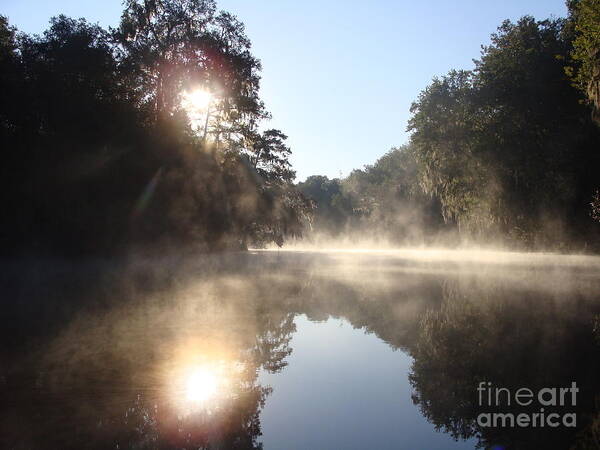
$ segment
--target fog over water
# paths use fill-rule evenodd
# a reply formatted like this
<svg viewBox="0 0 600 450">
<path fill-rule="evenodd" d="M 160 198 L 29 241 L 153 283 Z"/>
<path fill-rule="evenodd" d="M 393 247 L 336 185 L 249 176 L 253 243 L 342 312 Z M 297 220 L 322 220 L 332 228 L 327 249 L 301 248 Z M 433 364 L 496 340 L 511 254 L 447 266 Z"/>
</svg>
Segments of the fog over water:
<svg viewBox="0 0 600 450">
<path fill-rule="evenodd" d="M 407 448 L 471 448 L 498 445 L 508 448 L 584 448 L 597 437 L 600 364 L 600 258 L 580 255 L 527 254 L 493 251 L 426 249 L 301 249 L 263 250 L 192 257 L 136 258 L 120 264 L 107 260 L 78 264 L 45 261 L 4 264 L 2 297 L 10 300 L 3 309 L 0 390 L 4 401 L 0 409 L 0 443 L 7 448 Z M 476 420 L 480 413 L 493 410 L 479 405 L 477 387 L 481 381 L 513 390 L 521 388 L 568 387 L 575 381 L 579 389 L 576 405 L 547 407 L 545 412 L 576 413 L 576 427 L 481 427 Z M 523 408 L 499 405 L 503 412 L 539 412 L 539 404 Z"/>
</svg>

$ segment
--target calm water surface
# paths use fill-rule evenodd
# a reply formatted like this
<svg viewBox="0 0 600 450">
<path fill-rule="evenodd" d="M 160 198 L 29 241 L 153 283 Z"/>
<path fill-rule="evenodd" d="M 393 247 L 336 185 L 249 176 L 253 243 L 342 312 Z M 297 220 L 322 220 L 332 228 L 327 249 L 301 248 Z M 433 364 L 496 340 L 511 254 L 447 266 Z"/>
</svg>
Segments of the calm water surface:
<svg viewBox="0 0 600 450">
<path fill-rule="evenodd" d="M 258 380 L 273 387 L 273 392 L 261 414 L 264 448 L 285 449 L 339 448 L 352 449 L 417 449 L 425 445 L 429 449 L 472 449 L 475 445 L 474 441 L 456 442 L 447 434 L 436 433 L 411 400 L 411 387 L 408 380 L 412 359 L 404 351 L 395 351 L 373 334 L 365 334 L 363 330 L 354 328 L 345 320 L 332 318 L 324 322 L 310 321 L 304 314 L 295 319 L 297 330 L 290 344 L 294 351 L 288 360 L 285 376 L 262 371 Z"/>
<path fill-rule="evenodd" d="M 348 449 L 597 448 L 600 430 L 600 258 L 501 253 L 404 250 L 392 252 L 269 252 L 261 251 L 205 257 L 122 262 L 100 261 L 76 264 L 52 261 L 4 263 L 1 329 L 3 344 L 0 356 L 0 447 L 21 449 L 72 448 Z M 545 413 L 574 414 L 578 422 L 572 427 L 482 426 L 476 418 L 482 413 L 535 414 L 541 406 L 481 405 L 477 389 L 482 381 L 510 390 L 570 387 L 574 381 L 579 389 L 575 405 L 546 406 Z"/>
</svg>

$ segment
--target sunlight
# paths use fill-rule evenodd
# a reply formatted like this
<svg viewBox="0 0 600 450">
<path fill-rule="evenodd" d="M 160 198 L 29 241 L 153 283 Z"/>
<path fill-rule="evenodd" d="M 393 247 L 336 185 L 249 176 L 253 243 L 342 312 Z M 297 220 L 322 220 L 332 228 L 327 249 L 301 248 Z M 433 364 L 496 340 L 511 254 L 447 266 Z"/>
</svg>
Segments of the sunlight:
<svg viewBox="0 0 600 450">
<path fill-rule="evenodd" d="M 282 248 L 274 247 L 259 249 L 251 249 L 254 253 L 269 252 L 287 252 L 329 254 L 376 255 L 425 262 L 485 263 L 499 265 L 522 264 L 530 266 L 541 266 L 545 265 L 558 266 L 579 266 L 583 265 L 600 268 L 600 258 L 596 255 L 574 254 L 562 254 L 547 252 L 521 252 L 497 249 L 475 248 L 468 248 L 456 249 L 429 247 L 386 247 L 382 245 L 378 246 L 352 247 L 343 242 L 340 246 L 289 244 Z"/>
<path fill-rule="evenodd" d="M 170 344 L 167 350 L 168 357 L 158 369 L 163 379 L 170 399 L 182 415 L 194 414 L 200 412 L 215 411 L 223 406 L 223 401 L 233 395 L 234 386 L 239 378 L 239 372 L 236 366 L 236 362 L 229 346 L 223 343 L 230 341 L 226 338 L 207 335 L 200 337 L 184 337 L 182 341 Z"/>
<path fill-rule="evenodd" d="M 214 96 L 208 91 L 204 89 L 197 89 L 190 92 L 184 92 L 182 100 L 182 107 L 189 113 L 197 113 L 201 111 L 206 111 L 209 107 Z"/>
<path fill-rule="evenodd" d="M 219 384 L 216 374 L 205 368 L 196 368 L 191 370 L 187 377 L 185 391 L 185 396 L 187 401 L 195 403 L 202 403 L 213 397 L 217 392 Z"/>
</svg>

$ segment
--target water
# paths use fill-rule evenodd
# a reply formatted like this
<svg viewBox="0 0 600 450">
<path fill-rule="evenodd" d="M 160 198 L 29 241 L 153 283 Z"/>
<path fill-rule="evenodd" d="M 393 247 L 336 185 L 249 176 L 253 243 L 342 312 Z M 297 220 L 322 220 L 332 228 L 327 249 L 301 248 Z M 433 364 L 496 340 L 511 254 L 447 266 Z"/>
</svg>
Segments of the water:
<svg viewBox="0 0 600 450">
<path fill-rule="evenodd" d="M 408 379 L 412 359 L 405 352 L 392 350 L 386 343 L 372 334 L 366 334 L 343 319 L 330 319 L 324 322 L 310 321 L 304 314 L 296 317 L 297 331 L 290 344 L 294 351 L 289 357 L 285 375 L 262 372 L 258 380 L 273 387 L 273 391 L 261 414 L 262 429 L 264 436 L 261 440 L 265 448 L 284 449 L 340 448 L 349 449 L 416 449 L 426 444 L 428 449 L 474 449 L 474 441 L 456 442 L 446 434 L 432 432 L 432 426 L 424 418 L 411 400 L 411 390 Z"/>
<path fill-rule="evenodd" d="M 394 449 L 548 448 L 595 448 L 600 429 L 600 259 L 591 257 L 468 252 L 404 250 L 400 251 L 323 251 L 253 252 L 193 258 L 74 264 L 43 261 L 5 265 L 3 280 L 2 349 L 0 356 L 0 446 L 8 448 L 143 448 Z M 576 403 L 544 407 L 545 414 L 575 414 L 576 426 L 483 426 L 476 421 L 481 413 L 539 414 L 540 405 L 482 404 L 477 388 L 483 382 L 512 391 L 577 386 Z"/>
</svg>

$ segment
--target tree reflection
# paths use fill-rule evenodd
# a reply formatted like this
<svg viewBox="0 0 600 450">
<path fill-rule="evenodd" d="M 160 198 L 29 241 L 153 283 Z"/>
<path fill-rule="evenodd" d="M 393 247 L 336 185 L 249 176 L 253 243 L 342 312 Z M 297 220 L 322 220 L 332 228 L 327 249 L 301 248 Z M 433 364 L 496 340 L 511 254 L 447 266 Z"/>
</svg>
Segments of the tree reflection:
<svg viewBox="0 0 600 450">
<path fill-rule="evenodd" d="M 307 267 L 301 289 L 287 297 L 289 308 L 316 320 L 325 320 L 330 316 L 343 317 L 355 327 L 375 334 L 391 346 L 405 350 L 415 359 L 409 379 L 414 390 L 413 399 L 427 420 L 439 430 L 448 433 L 457 440 L 478 437 L 479 447 L 520 448 L 599 448 L 600 400 L 600 343 L 598 331 L 600 281 L 594 267 L 529 266 L 525 264 L 503 267 L 461 264 L 409 264 L 400 259 L 352 256 L 340 264 L 332 258 L 321 258 L 317 264 L 305 255 L 295 255 L 297 265 Z M 574 380 L 580 390 L 577 399 L 577 428 L 483 428 L 477 425 L 477 415 L 490 409 L 478 405 L 477 387 L 481 381 L 489 381 L 496 387 L 506 387 L 513 393 L 522 386 L 536 391 L 544 387 L 568 387 Z M 521 408 L 512 412 L 539 411 L 535 409 Z M 510 412 L 511 408 L 499 408 L 497 412 Z"/>
<path fill-rule="evenodd" d="M 182 261 L 179 271 L 176 264 L 119 269 L 109 277 L 104 269 L 69 270 L 56 276 L 30 285 L 23 281 L 5 297 L 14 299 L 3 312 L 1 336 L 8 344 L 2 348 L 0 371 L 0 443 L 9 448 L 260 448 L 260 414 L 272 389 L 259 383 L 258 372 L 282 372 L 291 353 L 296 315 L 303 314 L 315 321 L 339 316 L 367 333 L 373 333 L 395 349 L 402 349 L 414 358 L 410 379 L 414 401 L 434 427 L 458 439 L 477 437 L 481 447 L 500 445 L 509 448 L 594 448 L 599 437 L 599 399 L 600 349 L 598 331 L 600 281 L 594 269 L 514 266 L 504 268 L 410 261 L 370 255 L 345 258 L 323 255 L 270 253 L 259 256 L 248 254 L 209 258 L 210 264 Z M 512 390 L 570 386 L 574 380 L 578 387 L 576 428 L 483 428 L 477 424 L 477 415 L 487 410 L 478 404 L 477 387 L 483 381 Z M 190 404 L 180 377 L 199 368 L 207 369 L 218 382 L 219 392 L 192 395 L 200 404 Z"/>
<path fill-rule="evenodd" d="M 598 407 L 593 403 L 599 392 L 597 376 L 600 370 L 600 348 L 593 340 L 591 318 L 599 305 L 590 298 L 559 299 L 531 290 L 516 290 L 502 281 L 494 283 L 489 280 L 473 279 L 470 283 L 450 282 L 445 285 L 443 305 L 437 310 L 431 310 L 421 319 L 418 337 L 412 349 L 414 360 L 410 381 L 414 389 L 413 400 L 420 408 L 425 417 L 438 429 L 451 434 L 456 440 L 477 436 L 481 447 L 503 446 L 507 448 L 569 448 L 576 439 L 575 435 L 589 424 Z M 562 413 L 576 411 L 578 416 L 577 429 L 562 427 L 554 428 L 482 427 L 477 424 L 477 416 L 483 412 L 539 412 L 539 405 L 526 408 L 504 402 L 499 406 L 480 405 L 477 390 L 478 383 L 490 381 L 494 387 L 506 387 L 513 393 L 523 386 L 536 392 L 543 387 L 566 387 L 575 381 L 580 390 L 575 408 L 557 406 L 556 411 Z"/>
<path fill-rule="evenodd" d="M 289 343 L 295 328 L 292 314 L 281 310 L 262 310 L 256 300 L 247 303 L 242 290 L 249 286 L 222 274 L 211 278 L 206 277 L 192 283 L 188 280 L 174 287 L 171 282 L 142 296 L 133 295 L 131 289 L 105 288 L 120 299 L 98 308 L 97 301 L 86 300 L 86 292 L 79 291 L 80 308 L 58 334 L 46 334 L 31 354 L 17 353 L 5 359 L 0 387 L 5 402 L 0 411 L 0 442 L 19 448 L 197 448 L 257 449 L 262 447 L 259 441 L 261 431 L 259 415 L 272 388 L 258 383 L 258 370 L 276 372 L 286 366 L 285 358 L 292 352 Z M 218 379 L 220 391 L 216 394 L 189 398 L 180 380 L 196 367 L 209 367 Z M 45 320 L 61 320 L 62 314 L 53 315 L 46 310 Z M 92 288 L 87 295 L 98 295 Z M 197 383 L 208 382 L 200 377 Z"/>
</svg>

